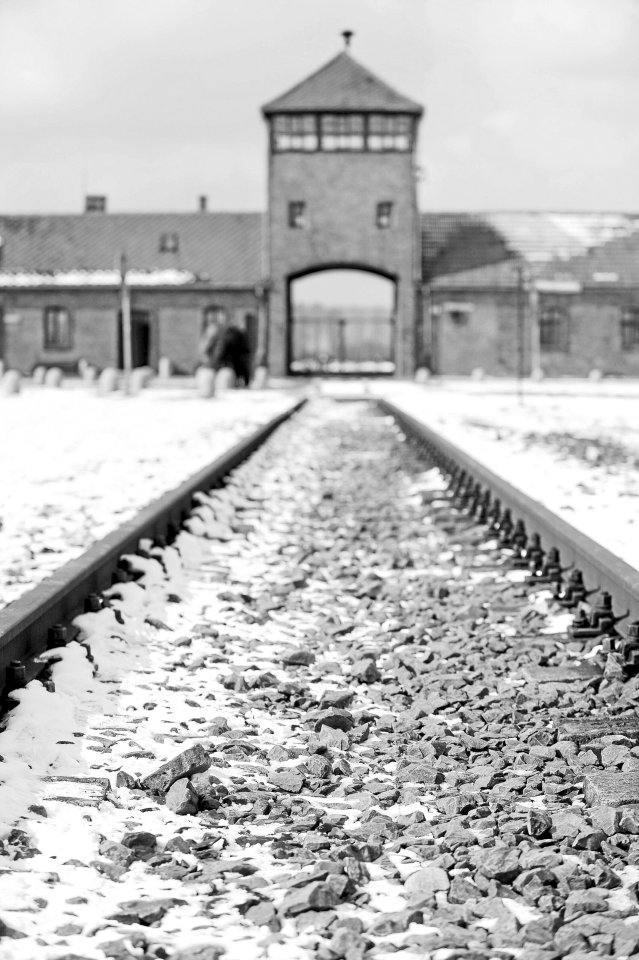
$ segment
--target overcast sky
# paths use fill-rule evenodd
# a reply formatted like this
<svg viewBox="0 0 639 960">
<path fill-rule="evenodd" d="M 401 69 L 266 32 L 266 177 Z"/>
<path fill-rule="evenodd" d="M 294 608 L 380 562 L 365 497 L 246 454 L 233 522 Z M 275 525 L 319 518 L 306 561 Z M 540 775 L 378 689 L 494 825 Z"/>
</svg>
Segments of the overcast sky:
<svg viewBox="0 0 639 960">
<path fill-rule="evenodd" d="M 333 57 L 342 48 L 341 30 L 354 29 L 353 55 L 387 82 L 426 107 L 419 146 L 420 205 L 423 210 L 542 209 L 639 211 L 639 0 L 0 0 L 0 213 L 81 212 L 85 192 L 108 194 L 110 211 L 194 211 L 198 194 L 208 194 L 210 209 L 265 209 L 266 136 L 258 108 Z"/>
</svg>

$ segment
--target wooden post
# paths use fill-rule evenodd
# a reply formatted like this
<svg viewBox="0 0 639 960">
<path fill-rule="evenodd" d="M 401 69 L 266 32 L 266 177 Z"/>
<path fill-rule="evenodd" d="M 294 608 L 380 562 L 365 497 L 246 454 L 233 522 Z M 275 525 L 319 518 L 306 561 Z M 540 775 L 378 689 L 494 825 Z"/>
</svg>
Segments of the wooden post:
<svg viewBox="0 0 639 960">
<path fill-rule="evenodd" d="M 127 259 L 124 253 L 121 256 L 121 278 L 120 301 L 122 324 L 122 349 L 125 387 L 125 392 L 129 393 L 130 380 L 132 369 L 132 338 L 130 292 L 127 282 Z"/>
</svg>

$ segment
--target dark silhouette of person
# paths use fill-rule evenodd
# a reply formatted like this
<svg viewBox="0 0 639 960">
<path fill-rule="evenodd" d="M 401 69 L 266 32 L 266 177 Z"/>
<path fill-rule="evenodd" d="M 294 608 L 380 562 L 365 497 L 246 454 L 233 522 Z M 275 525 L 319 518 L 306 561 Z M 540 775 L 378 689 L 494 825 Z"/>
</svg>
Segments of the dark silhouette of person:
<svg viewBox="0 0 639 960">
<path fill-rule="evenodd" d="M 210 367 L 216 372 L 222 368 L 227 367 L 233 370 L 238 381 L 247 387 L 250 380 L 250 346 L 246 333 L 235 325 L 227 321 L 218 321 L 208 325 L 203 338 L 203 352 L 206 356 Z"/>
</svg>

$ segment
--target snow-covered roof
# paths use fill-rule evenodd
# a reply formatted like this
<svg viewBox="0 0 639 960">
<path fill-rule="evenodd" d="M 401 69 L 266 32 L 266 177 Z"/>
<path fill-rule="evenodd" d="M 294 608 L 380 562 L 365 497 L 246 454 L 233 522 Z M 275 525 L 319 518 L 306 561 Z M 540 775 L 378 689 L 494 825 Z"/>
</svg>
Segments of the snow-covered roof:
<svg viewBox="0 0 639 960">
<path fill-rule="evenodd" d="M 494 284 L 499 274 L 492 268 L 510 259 L 523 259 L 530 265 L 542 266 L 558 259 L 567 261 L 613 240 L 632 236 L 639 228 L 639 214 L 612 213 L 534 212 L 487 212 L 481 213 L 427 213 L 422 215 L 422 259 L 424 280 L 472 272 L 475 280 L 486 286 Z M 467 282 L 472 278 L 456 278 Z"/>
</svg>

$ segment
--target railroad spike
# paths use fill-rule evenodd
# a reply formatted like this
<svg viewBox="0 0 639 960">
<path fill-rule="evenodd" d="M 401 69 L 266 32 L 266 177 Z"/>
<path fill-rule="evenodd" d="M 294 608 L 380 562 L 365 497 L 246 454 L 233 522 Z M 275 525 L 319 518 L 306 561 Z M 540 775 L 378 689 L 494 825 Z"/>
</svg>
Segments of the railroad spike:
<svg viewBox="0 0 639 960">
<path fill-rule="evenodd" d="M 9 692 L 26 687 L 26 667 L 23 661 L 15 659 L 9 663 L 5 673 L 5 691 Z"/>
<path fill-rule="evenodd" d="M 97 613 L 102 609 L 103 605 L 101 597 L 98 594 L 92 593 L 85 598 L 84 605 L 84 613 Z"/>
</svg>

